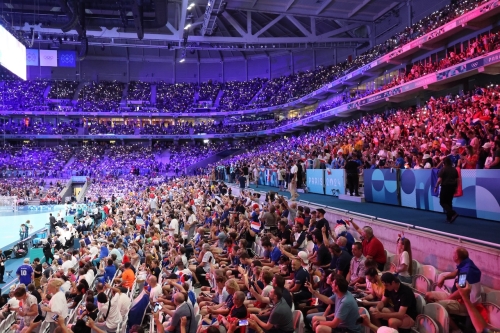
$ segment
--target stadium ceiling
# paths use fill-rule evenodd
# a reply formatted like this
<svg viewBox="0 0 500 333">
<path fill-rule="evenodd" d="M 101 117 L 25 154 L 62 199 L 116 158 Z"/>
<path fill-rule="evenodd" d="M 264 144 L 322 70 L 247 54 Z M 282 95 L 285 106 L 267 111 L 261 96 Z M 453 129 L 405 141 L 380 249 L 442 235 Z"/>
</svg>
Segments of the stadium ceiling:
<svg viewBox="0 0 500 333">
<path fill-rule="evenodd" d="M 370 33 L 373 29 L 375 20 L 405 5 L 408 0 L 100 0 L 17 0 L 1 2 L 0 15 L 35 43 L 63 42 L 78 45 L 85 35 L 89 45 L 124 47 L 212 50 L 237 49 L 242 52 L 248 51 L 253 52 L 263 49 L 317 49 L 347 47 L 354 48 L 365 46 L 372 40 Z"/>
</svg>

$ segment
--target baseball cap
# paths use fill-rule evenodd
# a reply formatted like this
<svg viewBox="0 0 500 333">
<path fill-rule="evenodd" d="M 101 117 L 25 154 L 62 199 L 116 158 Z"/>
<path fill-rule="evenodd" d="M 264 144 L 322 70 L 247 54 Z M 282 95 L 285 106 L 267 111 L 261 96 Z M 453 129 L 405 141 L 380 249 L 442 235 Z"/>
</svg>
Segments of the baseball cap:
<svg viewBox="0 0 500 333">
<path fill-rule="evenodd" d="M 489 142 L 487 142 L 481 147 L 487 149 L 491 148 L 491 143 Z"/>
<path fill-rule="evenodd" d="M 308 264 L 309 262 L 307 253 L 304 251 L 300 251 L 298 254 L 299 259 L 305 264 Z"/>
</svg>

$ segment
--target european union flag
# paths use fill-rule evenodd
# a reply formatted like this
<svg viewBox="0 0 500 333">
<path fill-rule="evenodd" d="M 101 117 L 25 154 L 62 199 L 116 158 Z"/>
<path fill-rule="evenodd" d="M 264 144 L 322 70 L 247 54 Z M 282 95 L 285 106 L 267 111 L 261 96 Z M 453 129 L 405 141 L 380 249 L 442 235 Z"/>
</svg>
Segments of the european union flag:
<svg viewBox="0 0 500 333">
<path fill-rule="evenodd" d="M 61 67 L 76 67 L 76 51 L 60 50 L 58 52 L 58 66 Z"/>
</svg>

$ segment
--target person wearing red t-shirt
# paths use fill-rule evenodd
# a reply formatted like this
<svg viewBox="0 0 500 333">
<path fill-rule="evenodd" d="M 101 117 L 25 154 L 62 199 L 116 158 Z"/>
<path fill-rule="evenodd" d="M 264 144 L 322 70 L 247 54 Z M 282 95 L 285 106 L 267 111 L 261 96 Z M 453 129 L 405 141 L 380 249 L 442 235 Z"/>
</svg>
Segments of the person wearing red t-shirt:
<svg viewBox="0 0 500 333">
<path fill-rule="evenodd" d="M 373 259 L 377 263 L 377 267 L 379 271 L 383 271 L 387 259 L 384 247 L 380 240 L 377 239 L 373 234 L 373 229 L 368 226 L 364 226 L 362 230 L 353 220 L 351 222 L 353 226 L 360 235 L 362 240 L 363 251 L 363 255 L 368 259 Z"/>
</svg>

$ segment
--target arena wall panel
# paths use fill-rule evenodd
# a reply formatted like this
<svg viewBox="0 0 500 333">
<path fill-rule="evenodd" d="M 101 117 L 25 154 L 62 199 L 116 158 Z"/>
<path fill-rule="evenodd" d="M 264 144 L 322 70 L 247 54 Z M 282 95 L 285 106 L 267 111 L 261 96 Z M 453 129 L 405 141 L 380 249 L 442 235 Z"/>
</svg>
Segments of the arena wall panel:
<svg viewBox="0 0 500 333">
<path fill-rule="evenodd" d="M 240 60 L 242 61 L 231 61 L 225 62 L 223 63 L 224 69 L 224 80 L 225 82 L 230 81 L 247 81 L 246 68 L 247 65 L 244 60 Z"/>
<path fill-rule="evenodd" d="M 271 78 L 277 78 L 281 76 L 289 75 L 291 72 L 291 58 L 290 54 L 284 54 L 277 56 L 271 57 Z"/>
<path fill-rule="evenodd" d="M 200 63 L 200 82 L 204 82 L 210 80 L 220 82 L 223 80 L 222 73 L 223 68 L 223 64 L 218 62 L 214 63 Z M 197 66 L 195 65 L 191 65 L 195 67 Z"/>
<path fill-rule="evenodd" d="M 254 78 L 269 78 L 269 62 L 268 58 L 256 58 L 252 59 L 252 58 L 248 59 L 248 79 L 250 80 Z"/>
</svg>

